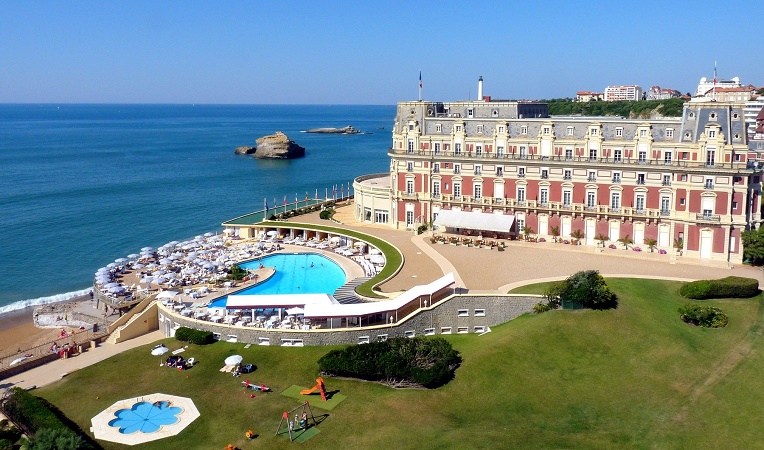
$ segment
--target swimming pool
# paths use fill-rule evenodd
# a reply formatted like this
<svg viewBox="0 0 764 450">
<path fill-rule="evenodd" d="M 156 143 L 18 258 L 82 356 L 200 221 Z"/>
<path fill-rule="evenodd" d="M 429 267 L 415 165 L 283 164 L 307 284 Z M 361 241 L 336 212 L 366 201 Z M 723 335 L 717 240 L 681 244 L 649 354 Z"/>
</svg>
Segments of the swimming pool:
<svg viewBox="0 0 764 450">
<path fill-rule="evenodd" d="M 281 253 L 262 258 L 262 264 L 267 267 L 276 267 L 276 273 L 266 281 L 236 293 L 244 295 L 313 294 L 319 293 L 332 294 L 345 283 L 346 277 L 344 272 L 338 264 L 323 255 L 311 253 L 299 253 L 287 254 Z M 261 261 L 258 259 L 240 264 L 243 269 L 257 269 Z M 221 297 L 210 304 L 210 307 L 222 307 L 226 305 L 227 297 Z"/>
<path fill-rule="evenodd" d="M 151 403 L 143 401 L 135 403 L 131 408 L 117 410 L 114 414 L 116 418 L 110 421 L 108 425 L 119 429 L 119 434 L 131 434 L 139 431 L 143 433 L 153 433 L 157 431 L 164 425 L 172 425 L 179 421 L 178 413 L 182 412 L 182 408 L 170 406 L 168 402 L 163 401 Z"/>
</svg>

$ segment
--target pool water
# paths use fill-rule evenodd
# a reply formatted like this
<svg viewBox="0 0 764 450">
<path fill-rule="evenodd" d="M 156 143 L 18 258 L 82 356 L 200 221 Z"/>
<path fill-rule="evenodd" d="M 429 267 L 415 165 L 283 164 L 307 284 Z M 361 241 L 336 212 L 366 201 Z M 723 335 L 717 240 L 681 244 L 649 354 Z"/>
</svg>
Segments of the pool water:
<svg viewBox="0 0 764 450">
<path fill-rule="evenodd" d="M 170 406 L 168 402 L 158 402 L 154 403 L 144 402 L 138 402 L 128 409 L 120 409 L 113 414 L 117 417 L 109 422 L 109 426 L 119 428 L 119 433 L 124 434 L 131 434 L 139 431 L 143 433 L 152 433 L 157 431 L 164 425 L 169 425 L 179 422 L 177 415 L 182 411 L 182 408 Z"/>
<path fill-rule="evenodd" d="M 276 267 L 276 272 L 271 278 L 264 282 L 236 293 L 238 295 L 249 295 L 310 294 L 323 293 L 331 295 L 345 283 L 346 277 L 344 272 L 339 265 L 330 259 L 319 254 L 307 253 L 299 253 L 295 254 L 276 254 L 262 258 L 262 264 L 267 267 Z M 240 264 L 243 269 L 257 269 L 261 261 L 258 259 Z M 209 307 L 222 307 L 226 305 L 227 297 L 223 297 L 211 303 Z"/>
</svg>

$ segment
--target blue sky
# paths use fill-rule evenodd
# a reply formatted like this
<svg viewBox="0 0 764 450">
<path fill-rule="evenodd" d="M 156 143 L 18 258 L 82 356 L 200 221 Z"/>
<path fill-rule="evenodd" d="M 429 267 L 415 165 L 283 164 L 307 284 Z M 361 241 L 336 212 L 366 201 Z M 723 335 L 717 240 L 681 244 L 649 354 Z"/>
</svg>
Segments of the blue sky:
<svg viewBox="0 0 764 450">
<path fill-rule="evenodd" d="M 747 0 L 724 4 L 708 1 L 616 2 L 538 1 L 534 2 L 394 1 L 208 1 L 5 1 L 0 4 L 0 103 L 121 103 L 388 104 L 417 98 L 419 70 L 423 72 L 424 100 L 451 101 L 476 97 L 478 75 L 485 78 L 484 94 L 499 98 L 545 98 L 573 96 L 577 90 L 603 90 L 606 85 L 638 84 L 646 88 L 655 85 L 693 92 L 701 76 L 712 77 L 715 59 L 720 79 L 739 76 L 745 84 L 764 85 L 764 60 L 756 50 L 759 26 L 764 14 L 757 2 Z"/>
</svg>

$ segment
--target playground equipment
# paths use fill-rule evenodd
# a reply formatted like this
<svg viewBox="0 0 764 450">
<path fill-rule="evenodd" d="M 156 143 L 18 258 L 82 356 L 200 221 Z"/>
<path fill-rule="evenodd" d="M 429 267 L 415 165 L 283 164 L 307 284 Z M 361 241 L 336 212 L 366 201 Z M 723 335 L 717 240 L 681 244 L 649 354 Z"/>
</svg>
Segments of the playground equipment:
<svg viewBox="0 0 764 450">
<path fill-rule="evenodd" d="M 314 427 L 316 424 L 309 402 L 306 401 L 301 405 L 289 411 L 284 411 L 276 432 L 277 436 L 283 433 L 282 424 L 283 426 L 286 420 L 286 426 L 291 442 L 298 436 L 292 435 L 298 430 L 308 430 L 311 420 Z M 294 416 L 294 421 L 290 420 L 290 415 L 297 410 L 301 408 L 301 413 L 299 416 L 296 412 Z"/>
<path fill-rule="evenodd" d="M 313 393 L 318 390 L 320 394 L 323 401 L 327 401 L 326 395 L 326 391 L 324 382 L 323 378 L 320 377 L 316 379 L 316 385 L 309 389 L 301 390 L 300 393 L 302 395 L 309 395 Z"/>
<path fill-rule="evenodd" d="M 250 380 L 246 379 L 248 380 L 242 381 L 242 385 L 246 388 L 244 389 L 249 388 L 255 391 L 266 392 L 271 392 L 270 388 L 263 384 L 259 384 L 250 382 Z"/>
</svg>

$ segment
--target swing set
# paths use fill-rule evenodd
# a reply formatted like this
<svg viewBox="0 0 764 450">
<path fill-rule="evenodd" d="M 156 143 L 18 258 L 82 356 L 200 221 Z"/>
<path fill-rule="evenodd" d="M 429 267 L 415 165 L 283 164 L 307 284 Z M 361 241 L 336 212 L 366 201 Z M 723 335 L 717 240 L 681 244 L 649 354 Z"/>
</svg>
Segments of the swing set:
<svg viewBox="0 0 764 450">
<path fill-rule="evenodd" d="M 306 430 L 311 426 L 316 426 L 317 424 L 308 400 L 301 405 L 296 407 L 289 411 L 283 412 L 281 419 L 276 432 L 276 436 L 283 434 L 284 430 L 282 428 L 286 421 L 286 429 L 292 442 L 297 436 L 297 431 L 302 430 Z M 290 420 L 291 413 L 294 413 L 294 421 Z M 301 414 L 299 415 L 294 411 L 301 410 Z M 312 425 L 309 424 L 312 420 Z"/>
</svg>

